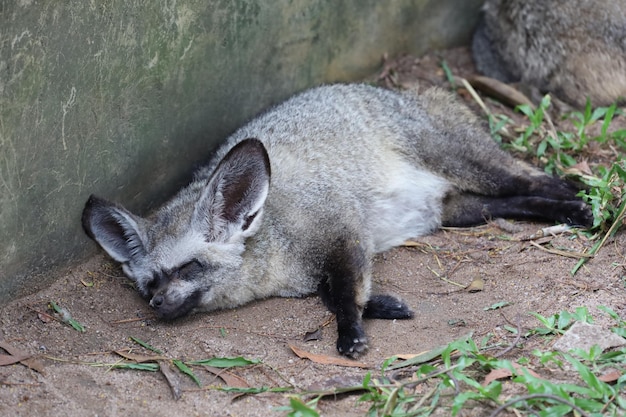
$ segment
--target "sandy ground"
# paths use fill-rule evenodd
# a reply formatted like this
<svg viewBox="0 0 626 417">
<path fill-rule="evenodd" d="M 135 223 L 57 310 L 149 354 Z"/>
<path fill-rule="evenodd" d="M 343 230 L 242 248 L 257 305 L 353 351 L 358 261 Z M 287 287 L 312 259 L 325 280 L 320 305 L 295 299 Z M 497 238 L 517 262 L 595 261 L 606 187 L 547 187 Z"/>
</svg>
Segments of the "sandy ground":
<svg viewBox="0 0 626 417">
<path fill-rule="evenodd" d="M 229 385 L 256 387 L 292 387 L 304 389 L 359 383 L 367 371 L 375 372 L 386 358 L 400 353 L 417 353 L 440 346 L 473 331 L 475 339 L 492 333 L 492 342 L 510 343 L 516 337 L 503 327 L 515 325 L 517 316 L 525 330 L 540 325 L 528 312 L 546 315 L 586 305 L 602 326 L 611 324 L 595 307 L 604 304 L 626 318 L 626 259 L 624 254 L 626 238 L 623 232 L 607 243 L 597 256 L 572 277 L 569 272 L 578 260 L 548 252 L 544 249 L 559 249 L 580 252 L 592 245 L 585 238 L 567 233 L 538 240 L 540 248 L 523 239 L 546 225 L 517 222 L 503 229 L 494 224 L 471 229 L 445 230 L 417 241 L 417 246 L 398 248 L 378 257 L 375 264 L 375 285 L 383 291 L 399 295 L 415 310 L 416 318 L 404 321 L 366 321 L 366 330 L 370 338 L 370 351 L 359 360 L 372 369 L 321 364 L 295 356 L 290 344 L 308 352 L 338 358 L 335 348 L 335 323 L 318 298 L 264 300 L 233 310 L 192 316 L 172 323 L 160 322 L 113 263 L 101 255 L 65 272 L 49 289 L 8 304 L 0 310 L 1 341 L 21 354 L 34 355 L 31 362 L 0 366 L 0 416 L 56 415 L 75 416 L 156 415 L 264 416 L 286 414 L 275 409 L 288 404 L 288 394 L 275 392 L 241 396 L 214 389 L 225 385 L 223 379 L 201 367 L 193 368 L 202 385 L 200 389 L 191 379 L 173 370 L 173 381 L 168 382 L 162 372 L 114 369 L 109 366 L 124 360 L 116 351 L 146 355 L 152 353 L 131 340 L 131 336 L 162 350 L 164 367 L 173 359 L 190 360 L 242 356 L 262 363 L 228 370 Z M 444 84 L 437 55 L 418 60 L 407 56 L 394 63 L 393 81 L 399 83 Z M 368 406 L 356 403 L 357 395 L 322 401 L 317 408 L 325 416 L 361 416 Z M 87 330 L 81 333 L 51 317 L 50 301 L 66 309 Z M 445 55 L 456 74 L 471 71 L 467 50 L 455 50 Z M 531 338 L 509 354 L 516 358 L 550 342 L 544 338 Z M 471 293 L 449 281 L 466 286 L 478 277 L 484 281 L 484 290 Z M 318 340 L 303 341 L 306 333 L 321 329 Z M 498 310 L 484 309 L 503 300 L 511 304 Z M 180 388 L 181 398 L 175 401 L 171 386 Z"/>
</svg>

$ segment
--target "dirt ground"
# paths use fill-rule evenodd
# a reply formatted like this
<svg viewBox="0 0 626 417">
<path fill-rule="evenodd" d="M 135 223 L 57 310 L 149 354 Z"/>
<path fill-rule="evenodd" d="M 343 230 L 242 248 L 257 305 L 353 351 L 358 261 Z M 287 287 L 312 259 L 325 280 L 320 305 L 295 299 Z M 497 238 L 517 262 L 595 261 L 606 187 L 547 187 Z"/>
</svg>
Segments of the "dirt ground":
<svg viewBox="0 0 626 417">
<path fill-rule="evenodd" d="M 193 367 L 203 388 L 175 370 L 170 383 L 163 373 L 110 368 L 124 359 L 115 352 L 130 348 L 135 354 L 151 354 L 132 340 L 133 336 L 163 351 L 162 357 L 187 361 L 223 357 L 241 357 L 260 360 L 260 364 L 228 370 L 230 385 L 255 387 L 293 387 L 307 389 L 359 383 L 367 371 L 376 372 L 385 359 L 395 354 L 418 353 L 445 344 L 472 331 L 477 340 L 491 332 L 493 342 L 511 343 L 515 337 L 504 326 L 515 326 L 517 316 L 525 330 L 540 325 L 528 312 L 536 312 L 545 316 L 586 305 L 599 324 L 609 327 L 610 321 L 595 308 L 604 304 L 626 318 L 626 235 L 621 231 L 572 278 L 569 272 L 578 260 L 546 251 L 553 249 L 581 252 L 592 245 L 583 237 L 565 233 L 536 240 L 536 245 L 525 239 L 546 225 L 515 221 L 502 228 L 495 224 L 469 229 L 445 230 L 418 240 L 416 246 L 398 248 L 379 256 L 375 264 L 375 287 L 400 296 L 415 310 L 415 319 L 403 321 L 368 320 L 365 327 L 370 339 L 370 351 L 359 360 L 372 369 L 321 364 L 297 357 L 289 345 L 317 354 L 338 357 L 335 349 L 336 325 L 318 298 L 262 300 L 234 310 L 196 315 L 171 323 L 160 322 L 114 264 L 102 254 L 68 271 L 46 290 L 11 303 L 0 310 L 1 342 L 16 349 L 13 355 L 30 354 L 37 361 L 0 366 L 0 416 L 54 415 L 77 416 L 153 415 L 267 416 L 286 414 L 275 409 L 288 404 L 288 393 L 272 392 L 241 396 L 214 389 L 225 384 L 223 379 L 201 367 Z M 466 49 L 457 49 L 419 59 L 407 56 L 387 64 L 382 83 L 417 84 L 421 88 L 431 84 L 446 85 L 440 62 L 442 55 L 455 74 L 465 76 L 474 71 Z M 317 409 L 326 416 L 364 416 L 368 406 L 356 403 L 357 395 L 322 401 Z M 83 333 L 49 317 L 51 300 L 67 310 L 87 330 Z M 531 348 L 549 343 L 545 338 L 532 338 L 510 353 L 512 358 L 528 354 Z M 484 290 L 470 293 L 452 282 L 466 286 L 476 278 L 484 280 Z M 322 328 L 318 340 L 303 341 L 306 333 Z M 511 304 L 499 310 L 484 310 L 491 305 L 505 301 Z M 175 401 L 171 386 L 180 387 L 181 398 Z"/>
</svg>

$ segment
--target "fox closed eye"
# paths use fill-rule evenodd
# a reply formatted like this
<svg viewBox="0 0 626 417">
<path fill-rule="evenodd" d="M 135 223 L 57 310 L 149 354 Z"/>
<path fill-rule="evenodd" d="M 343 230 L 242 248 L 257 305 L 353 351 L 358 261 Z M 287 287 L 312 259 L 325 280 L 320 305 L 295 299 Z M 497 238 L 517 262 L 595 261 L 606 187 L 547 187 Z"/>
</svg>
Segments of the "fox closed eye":
<svg viewBox="0 0 626 417">
<path fill-rule="evenodd" d="M 195 260 L 190 261 L 180 267 L 173 272 L 172 275 L 175 278 L 185 280 L 193 280 L 196 276 L 204 271 L 205 267 L 197 259 L 193 259 Z"/>
<path fill-rule="evenodd" d="M 180 280 L 191 281 L 206 270 L 205 268 L 199 260 L 195 259 L 183 264 L 183 265 L 168 272 L 164 271 L 160 272 L 154 274 L 151 280 L 147 282 L 146 287 L 150 292 L 154 292 L 160 288 L 161 286 L 173 280 Z"/>
</svg>

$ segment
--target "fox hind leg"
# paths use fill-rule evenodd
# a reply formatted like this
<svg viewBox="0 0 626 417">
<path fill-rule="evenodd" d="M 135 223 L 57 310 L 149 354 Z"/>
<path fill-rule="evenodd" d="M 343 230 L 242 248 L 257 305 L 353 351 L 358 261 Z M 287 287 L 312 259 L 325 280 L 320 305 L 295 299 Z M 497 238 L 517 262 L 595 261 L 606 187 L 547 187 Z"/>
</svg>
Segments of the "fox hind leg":
<svg viewBox="0 0 626 417">
<path fill-rule="evenodd" d="M 442 218 L 442 226 L 462 227 L 480 224 L 492 218 L 501 218 L 556 221 L 577 226 L 590 227 L 593 222 L 593 216 L 589 207 L 581 199 L 562 200 L 536 196 L 522 196 L 524 195 L 498 197 L 479 195 L 467 193 L 459 193 L 448 196 L 444 203 L 444 208 Z"/>
</svg>

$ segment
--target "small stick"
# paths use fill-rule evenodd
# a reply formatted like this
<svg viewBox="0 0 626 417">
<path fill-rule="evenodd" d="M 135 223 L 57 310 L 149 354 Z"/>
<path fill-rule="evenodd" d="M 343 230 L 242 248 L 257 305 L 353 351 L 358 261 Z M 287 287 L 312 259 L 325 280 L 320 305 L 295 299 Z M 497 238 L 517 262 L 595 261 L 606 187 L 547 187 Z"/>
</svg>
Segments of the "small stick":
<svg viewBox="0 0 626 417">
<path fill-rule="evenodd" d="M 585 253 L 577 252 L 572 252 L 555 249 L 546 248 L 539 244 L 534 241 L 530 241 L 530 244 L 546 252 L 567 257 L 576 258 L 578 259 L 583 258 L 591 258 L 595 255 Z"/>
</svg>

